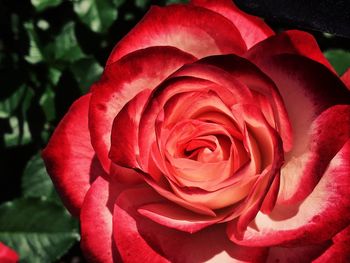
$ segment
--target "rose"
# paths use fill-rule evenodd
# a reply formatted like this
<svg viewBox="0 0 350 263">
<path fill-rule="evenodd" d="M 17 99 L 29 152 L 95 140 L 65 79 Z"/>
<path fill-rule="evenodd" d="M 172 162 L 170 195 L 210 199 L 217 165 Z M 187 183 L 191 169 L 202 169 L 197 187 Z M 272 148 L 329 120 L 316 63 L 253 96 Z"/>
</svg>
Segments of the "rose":
<svg viewBox="0 0 350 263">
<path fill-rule="evenodd" d="M 5 263 L 14 263 L 18 262 L 19 259 L 18 256 L 15 251 L 14 251 L 2 243 L 0 241 L 0 262 Z"/>
<path fill-rule="evenodd" d="M 89 260 L 99 262 L 201 262 L 205 261 L 284 262 L 324 262 L 331 258 L 339 263 L 350 255 L 349 247 L 350 198 L 348 194 L 350 183 L 349 169 L 350 119 L 349 92 L 320 51 L 312 36 L 300 31 L 288 31 L 276 36 L 260 19 L 242 13 L 229 1 L 209 1 L 199 0 L 187 5 L 175 5 L 162 8 L 153 7 L 141 22 L 117 44 L 109 58 L 101 80 L 92 87 L 91 92 L 76 101 L 55 131 L 43 155 L 48 170 L 66 206 L 73 215 L 80 216 L 83 251 Z"/>
</svg>

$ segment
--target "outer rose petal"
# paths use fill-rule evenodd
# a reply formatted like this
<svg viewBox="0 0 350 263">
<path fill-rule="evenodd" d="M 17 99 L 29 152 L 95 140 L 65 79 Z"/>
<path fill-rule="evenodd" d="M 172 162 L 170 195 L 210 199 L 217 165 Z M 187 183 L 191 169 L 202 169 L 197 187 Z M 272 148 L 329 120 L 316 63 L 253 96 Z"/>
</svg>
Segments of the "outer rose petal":
<svg viewBox="0 0 350 263">
<path fill-rule="evenodd" d="M 82 238 L 81 243 L 82 248 L 87 259 L 92 262 L 107 263 L 120 262 L 120 257 L 116 248 L 112 240 L 113 205 L 118 195 L 123 188 L 121 185 L 107 181 L 101 177 L 98 177 L 89 190 L 87 194 L 82 207 L 80 219 L 81 223 L 81 234 Z"/>
<path fill-rule="evenodd" d="M 302 244 L 304 245 L 323 242 L 331 238 L 340 230 L 349 225 L 350 221 L 350 197 L 348 193 L 350 185 L 350 179 L 349 175 L 350 167 L 350 140 L 349 140 L 332 160 L 329 165 L 324 175 L 312 193 L 302 202 L 298 205 L 276 205 L 273 211 L 268 215 L 259 213 L 247 229 L 243 236 L 239 237 L 235 231 L 235 222 L 230 223 L 228 230 L 228 234 L 231 240 L 239 244 L 253 246 L 290 245 L 297 245 Z"/>
<path fill-rule="evenodd" d="M 257 43 L 261 41 L 274 34 L 272 30 L 262 19 L 245 13 L 240 10 L 233 4 L 232 0 L 192 0 L 191 3 L 195 5 L 207 8 L 216 12 L 222 15 L 230 20 L 237 28 L 246 44 L 248 49 L 255 45 Z"/>
<path fill-rule="evenodd" d="M 88 111 L 91 94 L 87 94 L 76 101 L 71 107 L 56 129 L 47 146 L 42 153 L 48 172 L 52 179 L 65 205 L 74 216 L 79 216 L 81 206 L 85 196 L 91 184 L 98 175 L 103 175 L 104 173 L 98 161 L 95 157 L 95 152 L 91 145 L 90 134 L 88 128 Z"/>
<path fill-rule="evenodd" d="M 332 238 L 333 243 L 321 256 L 314 261 L 314 263 L 325 263 L 330 262 L 345 263 L 349 261 L 350 257 L 350 226 L 348 226 L 334 237 Z"/>
<path fill-rule="evenodd" d="M 124 262 L 179 262 L 183 263 L 196 262 L 264 262 L 266 254 L 266 248 L 252 248 L 237 246 L 229 242 L 224 232 L 224 225 L 217 225 L 209 227 L 195 234 L 189 234 L 162 226 L 144 217 L 137 212 L 137 208 L 154 200 L 154 196 L 149 194 L 149 190 L 142 188 L 130 189 L 123 192 L 118 199 L 115 206 L 113 228 L 114 226 L 114 238 Z"/>
<path fill-rule="evenodd" d="M 184 64 L 192 62 L 194 57 L 175 48 L 171 47 L 153 47 L 141 50 L 130 54 L 117 62 L 106 67 L 104 74 L 100 82 L 93 88 L 93 92 L 91 98 L 91 105 L 89 115 L 89 123 L 91 134 L 92 144 L 97 153 L 98 157 L 106 171 L 110 171 L 111 163 L 108 154 L 110 147 L 111 134 L 113 121 L 124 105 L 140 92 L 148 89 L 152 90 L 162 81 Z"/>
<path fill-rule="evenodd" d="M 278 203 L 293 204 L 304 199 L 313 189 L 320 179 L 326 169 L 329 162 L 338 152 L 350 137 L 350 105 L 338 105 L 330 108 L 321 114 L 312 124 L 309 132 L 311 140 L 308 151 L 300 157 L 294 158 L 282 168 L 281 184 L 280 191 L 278 198 Z M 328 129 L 333 126 L 338 128 L 334 129 Z"/>
<path fill-rule="evenodd" d="M 257 62 L 260 68 L 267 73 L 276 84 L 280 91 L 286 106 L 291 124 L 293 129 L 294 141 L 293 149 L 285 155 L 286 167 L 297 158 L 306 158 L 304 162 L 312 162 L 311 156 L 302 156 L 309 151 L 309 147 L 313 139 L 310 133 L 310 127 L 314 120 L 325 110 L 334 105 L 341 104 L 348 104 L 350 95 L 343 83 L 333 74 L 323 66 L 307 58 L 296 55 L 285 54 L 264 58 Z M 323 170 L 319 170 L 317 176 L 315 176 L 316 180 L 308 182 L 316 183 L 322 174 Z M 303 189 L 313 189 L 315 183 L 309 187 L 303 187 Z M 303 177 L 303 173 L 297 173 L 292 170 L 290 171 Z M 282 171 L 281 182 L 283 181 L 284 173 L 287 171 Z M 303 199 L 298 188 L 299 196 L 299 201 Z M 332 155 L 328 160 L 324 158 L 323 162 L 328 163 Z M 304 191 L 303 198 L 310 192 Z"/>
<path fill-rule="evenodd" d="M 269 255 L 266 262 L 273 263 L 295 263 L 293 262 L 302 263 L 307 263 L 314 262 L 313 260 L 317 258 L 321 254 L 330 246 L 331 242 L 329 241 L 316 245 L 311 245 L 303 246 L 303 245 L 295 247 L 270 247 L 269 251 Z M 340 261 L 332 261 L 337 263 Z"/>
<path fill-rule="evenodd" d="M 118 60 L 125 55 L 137 50 L 153 46 L 172 46 L 189 53 L 197 57 L 204 57 L 209 55 L 230 53 L 241 54 L 246 51 L 246 46 L 237 28 L 226 18 L 216 13 L 204 8 L 187 5 L 170 5 L 172 6 L 162 7 L 153 6 L 145 16 L 114 48 L 107 62 L 107 65 L 112 63 Z"/>
<path fill-rule="evenodd" d="M 3 263 L 17 263 L 19 260 L 19 258 L 16 252 L 8 247 L 2 243 L 0 241 L 0 262 Z"/>
<path fill-rule="evenodd" d="M 266 57 L 270 57 L 279 54 L 296 54 L 301 55 L 322 64 L 335 73 L 335 71 L 327 59 L 326 59 L 318 46 L 316 41 L 312 35 L 308 33 L 302 31 L 294 30 L 286 31 L 278 35 L 273 36 L 268 39 L 264 41 L 259 43 L 247 52 L 244 56 L 245 57 L 259 64 L 262 59 L 263 61 Z"/>
</svg>

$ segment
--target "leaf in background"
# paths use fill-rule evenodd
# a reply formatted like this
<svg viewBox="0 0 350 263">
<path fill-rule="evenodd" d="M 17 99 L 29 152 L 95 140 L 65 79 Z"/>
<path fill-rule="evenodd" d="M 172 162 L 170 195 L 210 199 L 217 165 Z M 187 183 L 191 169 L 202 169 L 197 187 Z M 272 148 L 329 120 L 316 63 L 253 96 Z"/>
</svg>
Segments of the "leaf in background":
<svg viewBox="0 0 350 263">
<path fill-rule="evenodd" d="M 19 108 L 12 109 L 17 111 L 10 114 L 9 123 L 11 130 L 10 134 L 8 132 L 4 134 L 4 138 L 5 146 L 8 147 L 14 146 L 23 145 L 30 143 L 32 139 L 31 133 L 30 132 L 28 123 L 26 119 L 26 113 L 29 108 L 34 95 L 33 91 L 30 88 L 22 86 L 20 89 L 24 88 L 24 91 L 19 93 L 20 97 L 16 98 L 16 103 Z"/>
<path fill-rule="evenodd" d="M 31 0 L 32 5 L 35 7 L 38 12 L 40 12 L 50 7 L 53 7 L 57 6 L 62 3 L 62 0 Z"/>
<path fill-rule="evenodd" d="M 173 4 L 184 3 L 188 3 L 188 0 L 167 0 L 166 3 L 166 5 Z"/>
<path fill-rule="evenodd" d="M 74 10 L 77 14 L 83 23 L 84 23 L 93 31 L 99 33 L 105 33 L 112 24 L 117 18 L 117 8 L 115 5 L 115 0 L 79 0 L 74 2 Z"/>
<path fill-rule="evenodd" d="M 4 100 L 1 100 L 0 103 L 0 118 L 6 118 L 10 117 L 17 108 L 19 105 L 19 104 L 23 99 L 26 91 L 26 87 L 23 85 L 9 97 Z"/>
<path fill-rule="evenodd" d="M 21 103 L 21 112 L 24 119 L 26 116 L 26 114 L 29 108 L 31 103 L 34 96 L 34 93 L 32 89 L 31 88 L 27 88 L 25 94 Z"/>
<path fill-rule="evenodd" d="M 29 53 L 25 58 L 25 59 L 28 63 L 35 64 L 40 62 L 43 61 L 44 57 L 42 52 L 42 48 L 37 34 L 35 30 L 34 26 L 32 22 L 28 22 L 24 24 L 24 26 L 28 34 L 29 40 Z"/>
<path fill-rule="evenodd" d="M 14 116 L 9 119 L 10 126 L 12 131 L 11 133 L 5 133 L 4 135 L 5 147 L 9 147 L 28 144 L 31 140 L 31 135 L 29 129 L 28 122 L 25 120 L 21 120 L 17 117 Z"/>
<path fill-rule="evenodd" d="M 82 58 L 86 56 L 81 49 L 76 38 L 75 31 L 75 26 L 73 22 L 68 22 L 63 28 L 59 35 L 55 39 L 54 43 L 46 47 L 46 52 L 50 53 L 54 60 L 58 60 L 66 62 L 73 62 Z"/>
<path fill-rule="evenodd" d="M 25 263 L 48 262 L 53 262 L 59 259 L 79 238 L 77 221 L 68 214 L 64 208 L 54 203 L 36 198 L 20 199 L 2 204 L 0 207 L 0 240 L 17 251 L 20 256 L 20 260 Z"/>
<path fill-rule="evenodd" d="M 22 192 L 24 197 L 38 197 L 50 200 L 61 204 L 61 202 L 55 190 L 52 182 L 46 170 L 45 165 L 41 157 L 40 153 L 35 154 L 28 162 L 25 168 L 22 179 Z"/>
<path fill-rule="evenodd" d="M 135 0 L 135 6 L 139 8 L 144 9 L 150 4 L 151 0 Z"/>
<path fill-rule="evenodd" d="M 44 31 L 49 29 L 50 27 L 50 25 L 47 20 L 43 19 L 39 19 L 41 20 L 38 20 L 36 24 L 38 28 L 39 28 Z"/>
<path fill-rule="evenodd" d="M 62 74 L 62 71 L 58 69 L 51 67 L 49 69 L 49 78 L 51 82 L 51 84 L 55 86 L 59 81 L 60 78 Z"/>
<path fill-rule="evenodd" d="M 91 57 L 87 57 L 75 62 L 71 67 L 71 71 L 72 71 L 77 81 L 82 92 L 85 93 L 87 92 L 92 84 L 99 79 L 103 71 L 103 68 L 99 65 L 95 59 Z"/>
<path fill-rule="evenodd" d="M 325 57 L 328 59 L 331 64 L 335 69 L 339 75 L 342 75 L 346 70 L 346 69 L 350 67 L 350 52 L 344 50 L 338 49 L 332 49 L 324 52 Z"/>
<path fill-rule="evenodd" d="M 114 5 L 117 7 L 119 7 L 124 4 L 126 0 L 113 0 Z"/>
<path fill-rule="evenodd" d="M 39 103 L 41 106 L 44 112 L 47 121 L 52 121 L 54 120 L 56 116 L 55 107 L 55 94 L 51 88 L 47 87 L 45 91 L 42 95 L 39 101 Z"/>
</svg>

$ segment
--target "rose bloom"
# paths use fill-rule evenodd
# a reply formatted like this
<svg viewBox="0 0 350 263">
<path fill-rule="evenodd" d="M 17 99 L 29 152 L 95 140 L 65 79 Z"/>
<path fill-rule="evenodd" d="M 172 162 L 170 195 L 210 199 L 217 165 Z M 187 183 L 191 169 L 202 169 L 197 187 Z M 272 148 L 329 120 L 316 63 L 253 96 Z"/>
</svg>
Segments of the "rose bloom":
<svg viewBox="0 0 350 263">
<path fill-rule="evenodd" d="M 277 35 L 260 19 L 243 13 L 229 0 L 196 0 L 187 5 L 173 5 L 165 7 L 153 7 L 139 23 L 113 49 L 100 81 L 94 84 L 89 92 L 74 103 L 55 131 L 43 155 L 49 173 L 66 207 L 81 223 L 81 246 L 87 259 L 92 262 L 309 262 L 346 262 L 350 257 L 350 108 L 346 77 L 342 81 L 325 58 L 311 35 L 300 31 L 287 31 Z"/>
</svg>

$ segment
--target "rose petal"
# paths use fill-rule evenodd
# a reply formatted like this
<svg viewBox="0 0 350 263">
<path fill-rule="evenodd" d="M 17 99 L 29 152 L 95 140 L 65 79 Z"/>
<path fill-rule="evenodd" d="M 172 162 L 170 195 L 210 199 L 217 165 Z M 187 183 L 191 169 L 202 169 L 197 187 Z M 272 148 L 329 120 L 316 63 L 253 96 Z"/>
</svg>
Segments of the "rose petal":
<svg viewBox="0 0 350 263">
<path fill-rule="evenodd" d="M 187 201 L 181 198 L 174 194 L 172 190 L 164 184 L 162 185 L 158 182 L 156 182 L 153 180 L 149 178 L 145 177 L 145 181 L 156 191 L 162 196 L 171 201 L 194 212 L 205 215 L 214 216 L 216 216 L 216 213 L 212 210 L 206 206 Z"/>
<path fill-rule="evenodd" d="M 333 74 L 323 66 L 307 58 L 296 55 L 285 54 L 265 58 L 258 63 L 260 68 L 269 75 L 276 84 L 283 98 L 293 130 L 294 140 L 293 150 L 286 154 L 286 163 L 293 157 L 297 157 L 306 152 L 308 146 L 311 139 L 308 131 L 313 120 L 325 110 L 331 106 L 338 104 L 348 104 L 349 100 L 349 93 L 341 81 Z"/>
<path fill-rule="evenodd" d="M 94 262 L 107 263 L 120 262 L 120 256 L 113 242 L 112 233 L 113 209 L 115 200 L 123 188 L 121 185 L 107 181 L 101 177 L 98 177 L 89 190 L 86 196 L 82 207 L 80 219 L 81 223 L 81 245 L 85 256 L 89 261 Z"/>
<path fill-rule="evenodd" d="M 139 148 L 137 142 L 138 142 L 139 124 L 142 112 L 151 92 L 150 90 L 144 90 L 137 95 L 122 109 L 114 120 L 112 129 L 111 140 L 111 148 L 109 154 L 109 158 L 120 166 L 134 168 L 140 168 L 137 160 L 139 155 Z"/>
<path fill-rule="evenodd" d="M 214 91 L 218 90 L 226 95 L 231 93 L 216 84 L 202 79 L 187 77 L 180 77 L 178 78 L 174 78 L 162 83 L 162 85 L 158 87 L 155 93 L 145 109 L 140 120 L 139 143 L 140 154 L 139 157 L 140 163 L 142 170 L 146 172 L 148 171 L 149 161 L 152 145 L 157 140 L 156 135 L 156 122 L 162 112 L 163 114 L 163 107 L 169 99 L 181 93 L 198 91 L 205 92 L 212 90 Z"/>
<path fill-rule="evenodd" d="M 197 57 L 204 57 L 209 55 L 230 53 L 241 54 L 246 50 L 246 46 L 237 28 L 227 19 L 217 13 L 204 8 L 187 5 L 172 5 L 164 7 L 153 6 L 145 16 L 114 48 L 107 62 L 107 65 L 112 63 L 118 60 L 125 55 L 137 50 L 153 46 L 172 46 L 189 53 Z"/>
<path fill-rule="evenodd" d="M 312 262 L 316 263 L 337 262 L 344 263 L 348 261 L 350 257 L 350 226 L 349 226 L 340 232 L 332 239 L 333 243 L 323 254 L 314 261 Z"/>
<path fill-rule="evenodd" d="M 144 216 L 162 225 L 182 231 L 190 233 L 194 233 L 206 227 L 216 223 L 224 217 L 215 216 L 217 217 L 202 215 L 198 214 L 183 208 L 173 203 L 169 202 L 152 189 L 148 188 L 143 190 L 142 197 L 146 199 L 147 196 L 153 202 L 140 206 L 137 211 Z"/>
<path fill-rule="evenodd" d="M 96 152 L 98 157 L 106 171 L 110 171 L 111 163 L 108 154 L 111 142 L 110 142 L 113 120 L 128 101 L 129 101 L 141 91 L 154 88 L 174 71 L 184 64 L 195 60 L 192 56 L 175 48 L 169 47 L 153 47 L 132 53 L 119 61 L 108 66 L 107 67 L 101 80 L 92 90 L 91 103 L 89 114 L 89 125 L 91 133 L 92 144 Z"/>
<path fill-rule="evenodd" d="M 264 262 L 267 250 L 264 248 L 255 248 L 241 247 L 234 244 L 230 243 L 225 235 L 223 225 L 217 225 L 209 227 L 197 233 L 191 234 L 162 226 L 148 219 L 137 212 L 138 207 L 153 201 L 153 196 L 146 195 L 145 189 L 140 189 L 130 189 L 123 192 L 117 200 L 114 211 L 114 239 L 119 249 L 124 262 L 183 262 L 183 263 L 196 262 Z"/>
<path fill-rule="evenodd" d="M 19 260 L 19 258 L 16 252 L 8 247 L 2 243 L 0 241 L 0 262 L 5 263 L 17 263 Z"/>
<path fill-rule="evenodd" d="M 309 133 L 311 140 L 306 153 L 299 157 L 291 159 L 282 169 L 280 192 L 278 198 L 278 203 L 283 204 L 292 204 L 304 200 L 306 196 L 310 194 L 314 187 L 318 182 L 326 169 L 330 161 L 342 147 L 346 141 L 350 138 L 350 106 L 346 105 L 338 105 L 330 108 L 322 113 L 312 124 Z M 337 129 L 330 129 L 333 125 Z"/>
<path fill-rule="evenodd" d="M 322 64 L 334 73 L 336 72 L 329 62 L 325 57 L 321 51 L 316 41 L 312 35 L 308 33 L 303 31 L 293 30 L 288 30 L 290 31 L 285 31 L 278 35 L 273 36 L 259 43 L 247 52 L 244 56 L 249 60 L 253 61 L 259 65 L 260 64 L 260 60 L 264 60 L 265 57 L 271 57 L 278 54 L 296 54 L 301 55 Z"/>
<path fill-rule="evenodd" d="M 245 13 L 238 9 L 231 0 L 192 0 L 191 3 L 198 6 L 204 7 L 208 9 L 212 10 L 222 15 L 230 20 L 237 28 L 246 44 L 248 49 L 255 45 L 257 43 L 261 41 L 274 34 L 272 30 L 262 19 Z"/>
<path fill-rule="evenodd" d="M 329 241 L 321 244 L 315 245 L 309 245 L 305 246 L 301 245 L 296 247 L 270 247 L 269 251 L 269 255 L 266 262 L 282 262 L 280 263 L 288 262 L 292 262 L 305 263 L 316 262 L 312 260 L 317 258 L 321 254 L 329 247 L 331 242 Z M 341 262 L 339 261 L 332 261 L 335 262 Z"/>
<path fill-rule="evenodd" d="M 48 172 L 52 179 L 65 205 L 74 216 L 79 216 L 81 206 L 85 196 L 91 184 L 97 176 L 105 174 L 94 154 L 95 153 L 92 147 L 88 125 L 88 111 L 91 94 L 87 94 L 76 101 L 71 107 L 56 129 L 47 146 L 43 151 L 42 156 L 45 162 Z"/>
<path fill-rule="evenodd" d="M 350 223 L 350 197 L 347 192 L 350 186 L 350 176 L 349 178 L 350 163 L 349 159 L 350 153 L 350 140 L 349 140 L 332 160 L 322 178 L 314 190 L 304 201 L 297 205 L 276 205 L 273 211 L 268 215 L 258 213 L 254 221 L 250 224 L 241 237 L 235 227 L 234 222 L 228 224 L 228 235 L 233 242 L 243 245 L 258 246 L 311 244 L 323 242 L 331 238 L 338 232 Z"/>
<path fill-rule="evenodd" d="M 292 130 L 284 104 L 277 88 L 270 78 L 263 73 L 257 66 L 245 59 L 234 55 L 226 55 L 224 56 L 212 56 L 204 58 L 192 64 L 184 66 L 175 73 L 174 76 L 188 76 L 197 77 L 210 80 L 225 87 L 237 86 L 238 88 L 233 90 L 233 96 L 240 103 L 250 103 L 259 105 L 271 126 L 275 127 L 279 130 L 283 140 L 285 151 L 289 151 L 292 147 L 293 140 L 292 135 Z M 242 84 L 237 85 L 237 81 Z M 271 107 L 272 113 L 269 111 Z"/>
</svg>

